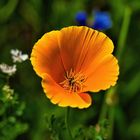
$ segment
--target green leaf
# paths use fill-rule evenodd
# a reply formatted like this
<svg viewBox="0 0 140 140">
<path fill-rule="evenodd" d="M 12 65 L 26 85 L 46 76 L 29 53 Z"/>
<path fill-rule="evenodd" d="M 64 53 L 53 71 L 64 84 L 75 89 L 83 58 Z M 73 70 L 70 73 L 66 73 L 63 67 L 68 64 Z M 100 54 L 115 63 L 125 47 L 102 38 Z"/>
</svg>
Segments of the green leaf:
<svg viewBox="0 0 140 140">
<path fill-rule="evenodd" d="M 0 22 L 2 23 L 7 21 L 14 12 L 18 3 L 18 0 L 8 0 L 7 4 L 1 8 L 0 9 Z"/>
</svg>

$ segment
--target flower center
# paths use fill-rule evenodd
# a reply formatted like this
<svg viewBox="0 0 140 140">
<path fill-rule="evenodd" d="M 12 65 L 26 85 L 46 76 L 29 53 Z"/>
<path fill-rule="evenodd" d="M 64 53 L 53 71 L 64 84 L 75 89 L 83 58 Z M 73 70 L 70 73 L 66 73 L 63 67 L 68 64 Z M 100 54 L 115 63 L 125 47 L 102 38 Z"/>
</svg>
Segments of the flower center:
<svg viewBox="0 0 140 140">
<path fill-rule="evenodd" d="M 75 73 L 72 69 L 68 72 L 67 70 L 65 77 L 64 75 L 65 79 L 64 81 L 60 83 L 64 89 L 69 91 L 70 93 L 73 92 L 78 92 L 82 91 L 85 86 L 84 83 L 86 80 L 85 76 L 80 73 Z"/>
</svg>

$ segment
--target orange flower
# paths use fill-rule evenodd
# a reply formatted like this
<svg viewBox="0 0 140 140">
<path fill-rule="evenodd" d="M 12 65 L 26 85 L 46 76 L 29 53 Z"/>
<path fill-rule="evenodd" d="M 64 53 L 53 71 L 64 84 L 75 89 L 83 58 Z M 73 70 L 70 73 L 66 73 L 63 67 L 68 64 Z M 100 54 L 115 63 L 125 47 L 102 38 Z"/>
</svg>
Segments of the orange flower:
<svg viewBox="0 0 140 140">
<path fill-rule="evenodd" d="M 35 71 L 42 79 L 42 84 L 44 91 L 46 95 L 51 101 L 53 103 L 63 107 L 69 106 L 71 107 L 86 108 L 90 106 L 92 100 L 87 91 L 97 92 L 101 90 L 106 90 L 111 86 L 115 85 L 118 78 L 119 68 L 117 60 L 112 54 L 114 47 L 112 41 L 103 33 L 84 26 L 79 27 L 73 26 L 64 28 L 59 31 L 52 31 L 46 34 L 34 45 L 31 56 L 31 62 Z"/>
</svg>

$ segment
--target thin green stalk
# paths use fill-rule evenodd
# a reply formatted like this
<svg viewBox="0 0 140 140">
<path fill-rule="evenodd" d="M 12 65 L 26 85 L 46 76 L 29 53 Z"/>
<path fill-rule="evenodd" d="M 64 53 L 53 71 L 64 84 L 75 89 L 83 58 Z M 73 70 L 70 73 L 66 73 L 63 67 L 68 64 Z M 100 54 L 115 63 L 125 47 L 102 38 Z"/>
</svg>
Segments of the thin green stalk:
<svg viewBox="0 0 140 140">
<path fill-rule="evenodd" d="M 109 124 L 108 136 L 108 140 L 112 140 L 113 136 L 114 123 L 115 113 L 115 106 L 111 106 L 109 110 L 109 117 L 108 115 L 109 119 L 109 123 L 110 125 Z"/>
<path fill-rule="evenodd" d="M 117 50 L 117 51 L 116 55 L 119 61 L 121 60 L 121 57 L 123 53 L 125 48 L 125 44 L 128 32 L 130 22 L 131 16 L 131 9 L 128 7 L 126 7 L 124 13 L 124 17 L 120 33 L 118 41 Z"/>
<path fill-rule="evenodd" d="M 120 64 L 121 58 L 125 48 L 125 44 L 128 32 L 131 16 L 131 10 L 128 6 L 127 8 L 126 6 L 124 14 L 123 21 L 119 37 L 118 42 L 117 53 L 116 55 L 118 59 L 118 60 Z M 109 120 L 109 124 L 110 124 L 108 136 L 109 140 L 112 140 L 113 134 L 114 123 L 115 113 L 115 105 L 109 106 L 106 102 L 107 95 L 110 94 L 111 91 L 111 94 L 116 94 L 117 92 L 117 88 L 115 87 L 111 88 L 113 89 L 108 90 L 108 91 L 105 97 L 104 96 L 104 101 L 102 107 L 99 119 L 100 122 L 101 120 L 106 118 L 108 114 Z"/>
<path fill-rule="evenodd" d="M 108 90 L 104 98 L 101 110 L 99 118 L 99 122 L 103 119 L 105 119 L 107 115 L 108 111 L 108 109 L 109 105 L 106 103 L 106 99 L 107 99 L 109 94 L 114 94 L 116 90 L 116 87 L 112 87 L 112 88 Z"/>
<path fill-rule="evenodd" d="M 106 118 L 107 114 L 108 107 L 105 100 L 106 96 L 105 94 L 105 96 L 102 104 L 102 108 L 101 109 L 99 118 L 98 123 L 102 120 Z"/>
<path fill-rule="evenodd" d="M 129 28 L 130 21 L 131 17 L 131 10 L 130 8 L 126 6 L 124 13 L 124 16 L 122 25 L 118 41 L 117 53 L 116 55 L 120 64 L 121 64 L 121 58 L 125 48 L 125 44 Z M 109 140 L 112 140 L 113 136 L 114 121 L 115 117 L 115 105 L 114 105 L 110 107 L 109 114 L 110 129 L 109 132 Z M 113 94 L 116 94 L 117 88 L 115 88 L 113 92 Z"/>
<path fill-rule="evenodd" d="M 66 110 L 65 121 L 67 132 L 70 140 L 73 140 L 72 134 L 70 129 L 68 121 L 69 119 L 70 108 L 68 107 Z"/>
</svg>

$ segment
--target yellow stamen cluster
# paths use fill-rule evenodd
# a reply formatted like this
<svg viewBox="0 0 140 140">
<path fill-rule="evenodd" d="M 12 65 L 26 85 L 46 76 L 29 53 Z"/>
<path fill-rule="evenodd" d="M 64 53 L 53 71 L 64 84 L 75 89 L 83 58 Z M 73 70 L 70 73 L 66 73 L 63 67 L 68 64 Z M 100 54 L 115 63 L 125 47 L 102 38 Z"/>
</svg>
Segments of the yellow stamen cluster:
<svg viewBox="0 0 140 140">
<path fill-rule="evenodd" d="M 75 71 L 72 71 L 72 69 L 68 72 L 67 70 L 65 77 L 64 75 L 65 79 L 64 81 L 60 83 L 63 87 L 64 89 L 69 91 L 70 93 L 74 92 L 78 92 L 82 91 L 84 86 L 85 86 L 84 83 L 86 80 L 85 76 L 83 76 L 83 75 L 79 73 L 75 73 Z"/>
</svg>

